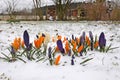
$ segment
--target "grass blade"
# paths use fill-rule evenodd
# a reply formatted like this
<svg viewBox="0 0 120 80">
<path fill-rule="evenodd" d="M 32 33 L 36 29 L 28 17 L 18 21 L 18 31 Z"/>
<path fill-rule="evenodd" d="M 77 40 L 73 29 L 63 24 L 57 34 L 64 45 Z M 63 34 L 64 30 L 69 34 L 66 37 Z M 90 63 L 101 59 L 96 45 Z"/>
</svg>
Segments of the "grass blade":
<svg viewBox="0 0 120 80">
<path fill-rule="evenodd" d="M 21 58 L 17 57 L 18 59 L 25 63 L 27 62 L 25 61 Z"/>
<path fill-rule="evenodd" d="M 87 59 L 80 63 L 80 65 L 81 65 L 93 59 L 94 58 L 90 58 L 88 59 Z"/>
<path fill-rule="evenodd" d="M 42 58 L 36 61 L 37 62 L 42 61 L 44 58 Z"/>
<path fill-rule="evenodd" d="M 9 60 L 10 60 L 9 56 L 5 55 L 7 54 L 1 53 L 3 55 Z"/>
</svg>

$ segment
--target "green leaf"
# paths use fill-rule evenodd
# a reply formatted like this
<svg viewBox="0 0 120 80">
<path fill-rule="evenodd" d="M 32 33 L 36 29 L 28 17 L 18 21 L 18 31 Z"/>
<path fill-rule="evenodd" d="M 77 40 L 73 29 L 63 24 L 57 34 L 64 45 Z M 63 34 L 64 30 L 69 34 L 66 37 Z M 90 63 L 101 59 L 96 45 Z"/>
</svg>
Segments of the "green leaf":
<svg viewBox="0 0 120 80">
<path fill-rule="evenodd" d="M 111 46 L 111 44 L 107 47 L 106 52 L 106 53 L 110 50 Z"/>
<path fill-rule="evenodd" d="M 38 62 L 44 60 L 44 58 L 40 58 L 40 59 L 35 62 Z"/>
<path fill-rule="evenodd" d="M 90 58 L 88 59 L 87 59 L 81 62 L 80 65 L 81 65 L 93 59 L 94 58 Z"/>
<path fill-rule="evenodd" d="M 108 49 L 111 50 L 119 48 L 120 47 L 114 47 L 112 48 Z"/>
<path fill-rule="evenodd" d="M 18 57 L 17 56 L 18 59 L 25 63 L 27 62 L 22 59 L 23 58 Z"/>
<path fill-rule="evenodd" d="M 4 60 L 9 62 L 9 59 L 7 58 L 0 57 L 0 59 Z"/>
<path fill-rule="evenodd" d="M 9 61 L 10 59 L 10 57 L 5 54 L 1 52 L 1 54 L 5 56 Z"/>
</svg>

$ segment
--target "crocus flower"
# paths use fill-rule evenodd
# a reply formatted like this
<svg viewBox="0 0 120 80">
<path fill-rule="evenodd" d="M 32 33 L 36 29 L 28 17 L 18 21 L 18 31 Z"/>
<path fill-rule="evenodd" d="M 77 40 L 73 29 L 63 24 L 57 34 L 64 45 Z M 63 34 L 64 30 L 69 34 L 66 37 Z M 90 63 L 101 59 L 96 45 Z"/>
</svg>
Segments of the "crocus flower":
<svg viewBox="0 0 120 80">
<path fill-rule="evenodd" d="M 80 47 L 79 45 L 78 52 L 79 53 L 81 53 L 84 47 L 82 44 Z"/>
<path fill-rule="evenodd" d="M 44 41 L 45 36 L 44 38 L 44 36 L 40 36 L 38 39 L 34 40 L 34 44 L 37 49 L 41 47 L 41 46 Z"/>
<path fill-rule="evenodd" d="M 94 45 L 93 40 L 93 35 L 91 31 L 89 31 L 89 35 L 91 40 L 91 44 L 90 47 L 91 45 L 91 50 L 93 50 L 93 43 Z"/>
<path fill-rule="evenodd" d="M 16 52 L 20 47 L 21 42 L 19 41 L 22 39 L 18 38 L 15 38 L 13 44 L 12 42 L 12 47 L 13 47 Z"/>
<path fill-rule="evenodd" d="M 73 33 L 72 35 L 72 39 L 75 40 Z"/>
<path fill-rule="evenodd" d="M 40 38 L 38 37 L 40 36 L 36 35 L 37 38 Z"/>
<path fill-rule="evenodd" d="M 90 46 L 90 41 L 88 36 L 86 36 L 85 40 L 87 45 Z"/>
<path fill-rule="evenodd" d="M 77 43 L 78 46 L 80 42 L 80 39 L 76 37 L 76 39 L 75 39 Z"/>
<path fill-rule="evenodd" d="M 72 59 L 75 59 L 75 57 L 76 56 L 72 55 Z"/>
<path fill-rule="evenodd" d="M 98 48 L 99 44 L 99 42 L 97 40 L 94 44 L 94 48 Z"/>
<path fill-rule="evenodd" d="M 61 40 L 57 40 L 57 46 L 59 49 L 61 53 L 65 53 L 62 42 Z"/>
<path fill-rule="evenodd" d="M 63 43 L 67 40 L 67 39 L 68 38 L 64 37 Z"/>
<path fill-rule="evenodd" d="M 71 59 L 71 65 L 74 65 L 74 61 L 75 60 Z"/>
<path fill-rule="evenodd" d="M 45 35 L 46 34 L 42 33 L 42 36 L 45 37 Z"/>
<path fill-rule="evenodd" d="M 75 56 L 73 55 L 72 54 L 71 65 L 74 65 L 74 62 Z"/>
<path fill-rule="evenodd" d="M 58 65 L 61 57 L 59 54 L 55 60 L 54 64 L 57 65 Z"/>
<path fill-rule="evenodd" d="M 106 41 L 104 33 L 102 32 L 99 37 L 99 44 L 100 48 L 102 48 L 106 46 Z"/>
<path fill-rule="evenodd" d="M 52 48 L 50 46 L 48 49 L 48 56 L 50 60 L 51 56 L 51 54 L 52 50 L 51 52 Z"/>
<path fill-rule="evenodd" d="M 82 35 L 84 40 L 85 42 L 85 33 L 84 31 Z"/>
<path fill-rule="evenodd" d="M 67 39 L 65 46 L 66 53 L 68 53 L 70 50 L 70 46 L 68 41 Z"/>
<path fill-rule="evenodd" d="M 24 41 L 25 40 L 22 40 L 21 43 L 22 48 L 24 48 L 24 44 L 25 46 Z"/>
<path fill-rule="evenodd" d="M 92 41 L 93 41 L 93 35 L 91 31 L 89 31 L 89 36 Z"/>
<path fill-rule="evenodd" d="M 39 39 L 35 39 L 37 40 L 34 40 L 34 44 L 37 49 L 41 48 L 40 47 L 40 43 Z"/>
<path fill-rule="evenodd" d="M 15 54 L 16 51 L 14 49 L 12 45 L 10 49 L 11 49 L 11 54 Z"/>
<path fill-rule="evenodd" d="M 85 41 L 83 36 L 81 36 L 80 39 L 80 45 L 84 44 Z"/>
<path fill-rule="evenodd" d="M 24 43 L 26 47 L 27 48 L 28 48 L 30 44 L 29 41 L 29 35 L 27 31 L 28 30 L 25 30 L 23 35 Z"/>
<path fill-rule="evenodd" d="M 62 38 L 62 36 L 58 35 L 57 38 L 59 40 L 63 39 Z"/>
<path fill-rule="evenodd" d="M 68 56 L 71 56 L 71 48 L 68 53 Z"/>
<path fill-rule="evenodd" d="M 76 51 L 77 43 L 75 41 L 72 43 L 73 47 L 72 49 L 75 53 Z"/>
</svg>

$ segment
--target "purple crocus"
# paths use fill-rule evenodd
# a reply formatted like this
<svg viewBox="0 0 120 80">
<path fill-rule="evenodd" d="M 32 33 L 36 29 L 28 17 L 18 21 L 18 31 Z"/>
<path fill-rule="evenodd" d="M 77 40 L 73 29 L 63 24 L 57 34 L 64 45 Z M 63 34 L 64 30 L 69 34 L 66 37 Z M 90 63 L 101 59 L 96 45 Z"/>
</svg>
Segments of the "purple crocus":
<svg viewBox="0 0 120 80">
<path fill-rule="evenodd" d="M 51 56 L 52 48 L 50 46 L 48 49 L 48 57 L 51 58 Z"/>
<path fill-rule="evenodd" d="M 89 31 L 89 36 L 92 41 L 93 41 L 93 35 L 91 31 Z"/>
<path fill-rule="evenodd" d="M 27 31 L 28 30 L 25 30 L 23 36 L 24 42 L 26 47 L 28 48 L 29 46 L 29 35 Z"/>
<path fill-rule="evenodd" d="M 85 40 L 85 35 L 86 35 L 84 31 L 82 35 L 84 40 Z"/>
<path fill-rule="evenodd" d="M 46 34 L 42 33 L 42 36 L 45 37 L 45 35 Z"/>
<path fill-rule="evenodd" d="M 91 42 L 90 45 L 91 43 L 91 50 L 93 50 L 93 46 L 94 42 L 93 39 L 93 35 L 91 31 L 89 31 L 89 34 Z"/>
<path fill-rule="evenodd" d="M 102 32 L 99 37 L 99 44 L 100 48 L 104 48 L 106 45 L 106 41 L 104 33 Z"/>
<path fill-rule="evenodd" d="M 30 49 L 31 51 L 32 45 L 29 41 L 29 35 L 27 31 L 28 30 L 25 30 L 23 36 L 24 41 L 26 48 L 29 52 Z"/>
<path fill-rule="evenodd" d="M 75 56 L 73 55 L 72 54 L 71 65 L 74 65 L 74 62 Z"/>
<path fill-rule="evenodd" d="M 71 59 L 71 65 L 74 65 L 74 61 L 75 60 Z"/>
<path fill-rule="evenodd" d="M 14 50 L 13 46 L 10 47 L 11 51 L 10 50 L 11 54 L 15 54 L 15 50 Z"/>
<path fill-rule="evenodd" d="M 65 52 L 63 47 L 62 42 L 61 40 L 57 40 L 57 45 L 61 53 L 64 53 Z"/>
<path fill-rule="evenodd" d="M 81 36 L 80 39 L 80 45 L 85 43 L 83 42 L 85 41 L 83 36 Z"/>
<path fill-rule="evenodd" d="M 71 56 L 71 50 L 69 50 L 68 55 L 69 56 Z"/>
<path fill-rule="evenodd" d="M 75 40 L 73 33 L 72 35 L 72 39 Z"/>
</svg>

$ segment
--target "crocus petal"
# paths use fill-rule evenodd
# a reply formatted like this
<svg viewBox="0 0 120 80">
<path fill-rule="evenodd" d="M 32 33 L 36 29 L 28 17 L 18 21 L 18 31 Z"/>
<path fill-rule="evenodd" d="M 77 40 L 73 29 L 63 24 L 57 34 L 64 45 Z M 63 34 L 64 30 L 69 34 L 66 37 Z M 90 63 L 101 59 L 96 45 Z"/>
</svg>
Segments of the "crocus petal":
<svg viewBox="0 0 120 80">
<path fill-rule="evenodd" d="M 12 45 L 11 47 L 11 54 L 15 54 L 15 51 Z"/>
<path fill-rule="evenodd" d="M 68 53 L 70 49 L 68 41 L 66 41 L 65 47 L 66 53 Z"/>
<path fill-rule="evenodd" d="M 82 35 L 84 40 L 85 40 L 85 33 L 84 31 Z"/>
<path fill-rule="evenodd" d="M 76 52 L 77 43 L 75 42 L 72 43 L 73 47 L 73 51 Z"/>
<path fill-rule="evenodd" d="M 76 56 L 72 55 L 72 59 L 75 59 L 75 57 Z"/>
<path fill-rule="evenodd" d="M 85 40 L 87 45 L 90 46 L 90 41 L 87 35 Z"/>
<path fill-rule="evenodd" d="M 78 46 L 80 42 L 80 39 L 76 37 L 76 39 L 75 39 L 77 43 Z"/>
<path fill-rule="evenodd" d="M 74 65 L 74 61 L 75 60 L 71 59 L 71 65 Z"/>
<path fill-rule="evenodd" d="M 24 41 L 22 39 L 21 44 L 22 48 L 24 48 Z"/>
<path fill-rule="evenodd" d="M 89 31 L 89 35 L 91 40 L 91 45 L 90 43 L 91 49 L 92 51 L 93 49 L 94 45 L 93 41 L 94 43 L 93 39 L 93 35 L 91 31 Z"/>
<path fill-rule="evenodd" d="M 29 52 L 32 48 L 32 43 L 30 43 L 27 49 Z"/>
<path fill-rule="evenodd" d="M 57 40 L 57 45 L 59 49 L 61 52 L 62 53 L 64 53 L 65 52 L 63 48 L 63 45 L 61 40 Z"/>
<path fill-rule="evenodd" d="M 100 48 L 101 48 L 106 46 L 106 41 L 104 33 L 102 32 L 100 35 L 99 40 L 99 44 Z"/>
<path fill-rule="evenodd" d="M 34 40 L 34 44 L 37 49 L 39 48 L 38 41 L 39 40 Z"/>
<path fill-rule="evenodd" d="M 89 31 L 89 35 L 92 42 L 93 40 L 93 35 L 91 31 Z"/>
<path fill-rule="evenodd" d="M 52 50 L 51 52 L 52 48 L 50 46 L 48 49 L 48 57 L 51 58 L 51 54 Z"/>
<path fill-rule="evenodd" d="M 59 40 L 63 39 L 62 38 L 62 36 L 58 35 L 57 38 Z"/>
<path fill-rule="evenodd" d="M 36 35 L 37 38 L 40 38 L 38 37 L 40 36 Z"/>
<path fill-rule="evenodd" d="M 55 65 L 58 65 L 61 57 L 59 54 L 55 60 Z"/>
<path fill-rule="evenodd" d="M 23 35 L 24 43 L 27 48 L 29 47 L 29 35 L 27 31 L 28 30 L 25 30 Z"/>
<path fill-rule="evenodd" d="M 46 34 L 42 33 L 42 36 L 45 37 L 45 35 Z"/>
<path fill-rule="evenodd" d="M 99 46 L 99 42 L 97 40 L 94 45 L 94 48 L 97 48 Z"/>
<path fill-rule="evenodd" d="M 73 33 L 72 35 L 72 40 L 75 40 Z"/>
<path fill-rule="evenodd" d="M 82 53 L 80 52 L 83 50 L 84 46 L 82 44 L 78 49 L 78 53 Z"/>
</svg>

